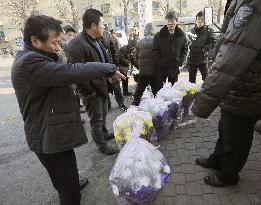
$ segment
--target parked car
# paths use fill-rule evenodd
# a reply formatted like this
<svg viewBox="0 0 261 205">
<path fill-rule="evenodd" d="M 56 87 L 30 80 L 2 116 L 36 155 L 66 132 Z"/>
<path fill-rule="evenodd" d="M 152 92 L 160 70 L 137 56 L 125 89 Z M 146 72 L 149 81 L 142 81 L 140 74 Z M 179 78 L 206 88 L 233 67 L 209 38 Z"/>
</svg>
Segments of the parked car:
<svg viewBox="0 0 261 205">
<path fill-rule="evenodd" d="M 126 31 L 121 30 L 117 30 L 116 32 L 116 36 L 120 45 L 120 47 L 121 47 L 128 44 L 128 41 L 127 36 L 125 32 Z"/>
</svg>

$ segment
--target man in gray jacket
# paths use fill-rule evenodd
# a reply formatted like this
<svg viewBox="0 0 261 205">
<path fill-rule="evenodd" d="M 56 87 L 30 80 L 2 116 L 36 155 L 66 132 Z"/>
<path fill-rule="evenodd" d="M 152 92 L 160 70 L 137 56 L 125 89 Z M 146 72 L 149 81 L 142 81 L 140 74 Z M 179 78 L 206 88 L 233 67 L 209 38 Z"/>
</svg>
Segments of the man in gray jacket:
<svg viewBox="0 0 261 205">
<path fill-rule="evenodd" d="M 35 15 L 28 18 L 25 24 L 24 33 L 24 38 L 25 46 L 23 50 L 18 52 L 15 58 L 12 66 L 11 77 L 13 85 L 23 119 L 26 138 L 29 147 L 37 156 L 47 171 L 54 187 L 58 192 L 61 205 L 80 205 L 80 201 L 81 197 L 80 192 L 79 178 L 74 149 L 82 145 L 88 141 L 80 118 L 79 107 L 70 84 L 85 82 L 87 80 L 93 80 L 105 76 L 110 76 L 116 72 L 116 66 L 112 64 L 95 63 L 77 64 L 58 64 L 58 58 L 59 44 L 63 36 L 63 32 L 60 21 L 44 15 L 40 16 Z"/>
<path fill-rule="evenodd" d="M 151 86 L 154 96 L 155 96 L 157 92 L 156 85 L 157 87 L 156 80 L 156 74 L 155 67 L 153 61 L 153 56 L 152 52 L 153 46 L 153 42 L 155 31 L 155 27 L 152 23 L 148 23 L 145 27 L 144 32 L 144 38 L 141 39 L 138 43 L 137 47 L 138 57 L 139 79 L 134 95 L 134 100 L 132 104 L 138 106 L 140 102 L 140 100 L 146 87 L 149 85 Z"/>
<path fill-rule="evenodd" d="M 261 36 L 261 0 L 233 0 L 226 14 L 222 30 L 225 31 L 223 43 L 220 48 L 214 64 L 203 84 L 202 88 L 192 107 L 192 112 L 199 117 L 207 118 L 219 105 L 221 108 L 221 116 L 218 127 L 219 134 L 214 153 L 207 158 L 200 158 L 196 159 L 196 163 L 203 167 L 218 169 L 217 174 L 205 177 L 204 180 L 207 184 L 214 186 L 224 186 L 237 184 L 239 179 L 239 173 L 246 162 L 252 143 L 254 128 L 255 124 L 261 115 L 261 46 L 260 36 Z"/>
</svg>

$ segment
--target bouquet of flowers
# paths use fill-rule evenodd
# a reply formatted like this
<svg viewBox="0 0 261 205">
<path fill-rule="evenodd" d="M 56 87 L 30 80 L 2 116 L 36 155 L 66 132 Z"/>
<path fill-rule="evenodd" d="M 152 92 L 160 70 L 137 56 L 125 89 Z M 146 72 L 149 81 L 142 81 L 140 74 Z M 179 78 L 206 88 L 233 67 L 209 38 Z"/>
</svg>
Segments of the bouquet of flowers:
<svg viewBox="0 0 261 205">
<path fill-rule="evenodd" d="M 140 128 L 139 128 L 133 132 L 134 136 L 128 141 L 119 154 L 113 167 L 110 174 L 109 181 L 111 189 L 117 200 L 120 205 L 126 204 L 147 205 L 152 205 L 156 198 L 158 194 L 162 189 L 166 183 L 170 172 L 170 169 L 165 158 L 160 151 L 150 143 L 143 139 L 138 137 Z"/>
<path fill-rule="evenodd" d="M 196 97 L 197 93 L 201 86 L 202 85 L 196 85 L 196 84 L 184 81 L 180 81 L 176 83 L 175 83 L 173 87 L 181 92 L 182 100 L 180 105 L 181 113 L 180 111 L 181 117 L 184 116 L 190 115 L 191 113 L 190 109 Z"/>
<path fill-rule="evenodd" d="M 155 130 L 153 126 L 152 119 L 152 117 L 150 113 L 142 111 L 140 111 L 135 107 L 134 106 L 130 108 L 126 112 L 117 117 L 113 124 L 114 131 L 116 143 L 118 144 L 119 148 L 122 148 L 126 143 L 132 135 L 134 127 L 139 127 L 139 136 L 150 141 L 155 141 L 156 137 Z"/>
</svg>

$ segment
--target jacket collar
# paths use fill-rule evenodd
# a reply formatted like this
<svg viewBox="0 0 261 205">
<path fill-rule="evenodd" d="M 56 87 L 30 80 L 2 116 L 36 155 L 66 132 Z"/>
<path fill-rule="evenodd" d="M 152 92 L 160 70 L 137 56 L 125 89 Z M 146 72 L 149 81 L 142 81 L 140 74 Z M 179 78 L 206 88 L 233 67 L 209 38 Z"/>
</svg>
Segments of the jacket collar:
<svg viewBox="0 0 261 205">
<path fill-rule="evenodd" d="M 27 43 L 25 43 L 24 48 L 25 51 L 33 51 L 41 54 L 49 58 L 50 58 L 55 61 L 58 61 L 59 58 L 57 54 L 53 53 L 49 53 L 38 49 Z"/>
<path fill-rule="evenodd" d="M 170 36 L 169 30 L 168 29 L 166 25 L 160 30 L 160 33 L 159 33 L 161 37 L 165 37 Z M 176 26 L 174 35 L 177 36 L 182 36 L 183 32 L 178 26 Z"/>
</svg>

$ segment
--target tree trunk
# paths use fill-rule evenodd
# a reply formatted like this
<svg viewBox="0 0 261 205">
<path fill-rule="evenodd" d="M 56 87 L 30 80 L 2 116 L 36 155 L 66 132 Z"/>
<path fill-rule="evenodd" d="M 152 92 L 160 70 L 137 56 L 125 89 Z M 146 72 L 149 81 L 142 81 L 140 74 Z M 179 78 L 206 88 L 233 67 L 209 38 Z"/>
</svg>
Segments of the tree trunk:
<svg viewBox="0 0 261 205">
<path fill-rule="evenodd" d="M 79 29 L 78 31 L 79 27 L 78 20 L 78 14 L 75 8 L 75 6 L 73 0 L 69 0 L 70 6 L 71 6 L 72 14 L 73 22 L 73 26 L 72 24 L 73 28 L 77 31 L 78 34 Z"/>
</svg>

